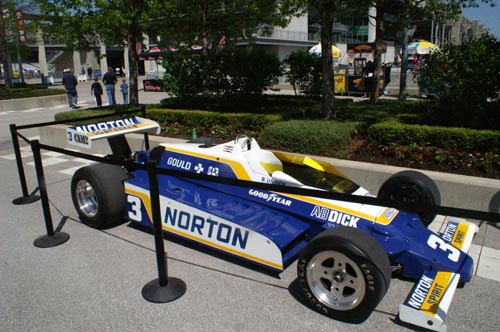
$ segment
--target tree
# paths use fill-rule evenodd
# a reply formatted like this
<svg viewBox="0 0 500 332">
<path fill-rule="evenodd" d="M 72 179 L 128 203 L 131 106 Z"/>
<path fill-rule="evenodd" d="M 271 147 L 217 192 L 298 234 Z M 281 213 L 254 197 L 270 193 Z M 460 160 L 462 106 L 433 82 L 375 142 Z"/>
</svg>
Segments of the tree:
<svg viewBox="0 0 500 332">
<path fill-rule="evenodd" d="M 334 20 L 334 16 L 340 9 L 340 2 L 333 0 L 311 0 L 307 2 L 319 11 L 321 30 L 320 34 L 321 38 L 322 76 L 322 90 L 323 94 L 322 113 L 324 118 L 336 117 L 334 102 L 335 101 L 334 92 L 334 79 L 332 53 L 332 31 Z"/>
<path fill-rule="evenodd" d="M 150 24 L 163 16 L 169 9 L 169 2 L 157 0 L 123 0 L 109 1 L 87 0 L 74 0 L 70 2 L 63 0 L 34 0 L 39 4 L 42 19 L 38 22 L 45 33 L 65 41 L 70 50 L 88 50 L 101 42 L 111 45 L 127 46 L 129 55 L 130 75 L 130 104 L 134 105 L 139 103 L 138 88 L 138 66 L 139 56 L 136 47 L 143 41 L 143 34 L 156 29 Z"/>
<path fill-rule="evenodd" d="M 175 0 L 170 2 L 170 10 L 161 19 L 160 41 L 165 49 L 173 42 L 179 50 L 188 50 L 195 44 L 201 45 L 201 69 L 202 85 L 208 94 L 209 68 L 210 64 L 220 51 L 237 41 L 246 40 L 251 40 L 260 29 L 273 26 L 285 26 L 289 21 L 291 16 L 299 12 L 300 8 L 298 1 L 292 0 L 277 1 L 247 0 L 232 1 L 206 0 Z"/>
<path fill-rule="evenodd" d="M 498 56 L 500 52 L 500 42 L 490 35 L 484 34 L 481 38 L 466 42 L 460 45 L 445 44 L 440 50 L 433 53 L 420 77 L 419 84 L 432 88 L 439 92 L 440 103 L 450 119 L 454 119 L 455 125 L 472 127 L 477 126 L 483 127 L 485 123 L 493 121 L 493 127 L 497 128 L 498 124 L 491 116 L 498 118 L 499 114 L 498 110 L 500 89 L 500 60 Z"/>
<path fill-rule="evenodd" d="M 16 56 L 20 67 L 19 73 L 22 80 L 24 80 L 21 62 L 21 54 L 27 49 L 24 45 L 26 41 L 26 35 L 23 36 L 24 40 L 23 42 L 20 33 L 25 31 L 25 27 L 18 26 L 21 24 L 19 20 L 15 18 L 15 13 L 20 12 L 23 16 L 26 11 L 30 11 L 32 6 L 30 2 L 19 0 L 15 1 L 11 0 L 0 0 L 0 52 L 4 73 L 5 86 L 9 88 L 12 84 L 12 78 L 11 57 Z M 24 25 L 24 19 L 22 23 Z"/>
<path fill-rule="evenodd" d="M 34 0 L 40 4 L 43 14 L 49 15 L 44 30 L 67 41 L 70 48 L 80 50 L 88 49 L 91 45 L 95 45 L 101 40 L 110 45 L 126 45 L 129 49 L 131 104 L 138 103 L 137 72 L 138 55 L 136 45 L 141 42 L 144 33 L 155 37 L 160 36 L 163 44 L 175 43 L 179 47 L 189 48 L 198 42 L 202 43 L 202 60 L 208 61 L 208 53 L 210 43 L 220 46 L 225 44 L 219 42 L 224 35 L 224 40 L 231 39 L 249 38 L 263 24 L 284 25 L 297 6 L 293 0 L 279 1 L 246 0 L 234 1 L 198 0 L 174 0 L 170 1 L 152 0 L 123 0 L 109 1 L 87 0 Z M 203 76 L 204 84 L 207 77 Z"/>
<path fill-rule="evenodd" d="M 438 0 L 434 1 L 418 0 L 397 0 L 393 1 L 381 0 L 373 0 L 372 5 L 377 8 L 377 41 L 377 49 L 379 48 L 378 43 L 383 42 L 384 37 L 379 37 L 379 33 L 383 34 L 384 28 L 379 28 L 378 25 L 385 25 L 384 21 L 385 13 L 389 13 L 395 17 L 394 25 L 399 25 L 402 33 L 401 48 L 402 63 L 401 64 L 399 98 L 401 100 L 406 100 L 407 57 L 407 47 L 410 35 L 410 26 L 415 20 L 434 19 L 436 13 L 441 13 L 438 17 L 438 22 L 443 23 L 447 20 L 454 20 L 457 16 L 461 14 L 461 9 L 469 7 L 478 7 L 478 1 L 474 0 L 452 0 L 446 1 Z M 482 3 L 493 5 L 493 0 L 481 0 Z M 376 72 L 380 72 L 380 60 L 376 65 Z M 373 93 L 372 97 L 375 102 L 378 98 L 378 94 Z M 378 13 L 379 10 L 383 11 L 383 15 Z"/>
<path fill-rule="evenodd" d="M 310 7 L 318 11 L 319 15 L 319 20 L 317 23 L 321 24 L 321 30 L 320 34 L 322 54 L 322 89 L 323 95 L 322 112 L 325 119 L 332 117 L 336 117 L 334 90 L 334 79 L 332 53 L 332 37 L 333 24 L 336 19 L 361 12 L 366 13 L 368 10 L 368 4 L 370 0 L 355 1 L 315 0 L 308 0 L 304 2 Z"/>
</svg>

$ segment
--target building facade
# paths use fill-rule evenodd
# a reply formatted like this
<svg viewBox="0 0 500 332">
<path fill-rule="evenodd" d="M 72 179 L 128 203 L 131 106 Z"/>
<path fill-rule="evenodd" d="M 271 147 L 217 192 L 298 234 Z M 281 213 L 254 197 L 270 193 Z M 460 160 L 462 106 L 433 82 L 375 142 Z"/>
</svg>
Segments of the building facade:
<svg viewBox="0 0 500 332">
<path fill-rule="evenodd" d="M 129 73 L 127 49 L 114 46 L 98 45 L 89 52 L 69 52 L 65 50 L 65 45 L 61 42 L 40 39 L 41 34 L 32 34 L 28 41 L 28 46 L 37 50 L 38 59 L 30 59 L 33 65 L 38 67 L 42 75 L 51 75 L 59 78 L 65 68 L 71 68 L 75 74 L 86 74 L 89 67 L 93 73 L 104 73 L 109 66 L 124 73 Z M 254 42 L 258 45 L 267 49 L 281 59 L 297 49 L 308 49 L 320 42 L 320 32 L 321 28 L 317 13 L 310 12 L 302 16 L 292 18 L 289 25 L 284 28 L 268 26 L 263 26 L 256 35 Z M 439 46 L 448 42 L 458 44 L 481 36 L 487 30 L 477 21 L 471 21 L 464 17 L 443 23 L 437 13 L 434 20 L 413 22 L 413 33 L 410 40 L 425 39 Z M 376 10 L 372 7 L 365 16 L 353 16 L 345 18 L 340 22 L 335 23 L 332 32 L 334 42 L 341 52 L 341 56 L 335 63 L 347 65 L 352 62 L 353 55 L 348 53 L 347 44 L 358 43 L 370 43 L 375 41 L 375 25 L 370 18 L 375 16 Z M 401 42 L 401 34 L 396 28 L 387 32 L 387 51 L 382 56 L 382 61 L 399 62 L 399 53 Z M 140 74 L 146 74 L 158 71 L 158 63 L 146 62 L 140 65 Z M 144 40 L 147 49 L 153 45 L 146 36 Z M 251 41 L 241 41 L 241 45 L 249 44 Z M 373 55 L 363 54 L 368 58 Z"/>
</svg>

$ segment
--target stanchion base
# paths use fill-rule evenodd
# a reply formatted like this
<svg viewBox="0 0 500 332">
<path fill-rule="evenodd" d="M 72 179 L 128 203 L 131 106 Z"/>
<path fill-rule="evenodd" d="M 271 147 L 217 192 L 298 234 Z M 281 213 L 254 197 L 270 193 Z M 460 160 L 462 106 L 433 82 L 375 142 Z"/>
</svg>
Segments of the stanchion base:
<svg viewBox="0 0 500 332">
<path fill-rule="evenodd" d="M 70 235 L 64 232 L 57 232 L 51 236 L 47 235 L 41 236 L 36 239 L 35 238 L 34 244 L 36 247 L 43 248 L 47 248 L 57 246 L 64 243 L 65 242 L 70 239 Z"/>
<path fill-rule="evenodd" d="M 31 195 L 27 196 L 23 196 L 15 199 L 11 202 L 15 205 L 21 205 L 30 204 L 39 200 L 41 197 L 37 195 Z"/>
<path fill-rule="evenodd" d="M 181 280 L 177 278 L 171 277 L 167 277 L 168 282 L 166 286 L 160 286 L 159 279 L 155 279 L 149 282 L 143 287 L 142 292 L 142 296 L 147 300 L 151 302 L 160 303 L 164 303 L 173 301 L 182 296 L 186 291 L 186 284 Z"/>
</svg>

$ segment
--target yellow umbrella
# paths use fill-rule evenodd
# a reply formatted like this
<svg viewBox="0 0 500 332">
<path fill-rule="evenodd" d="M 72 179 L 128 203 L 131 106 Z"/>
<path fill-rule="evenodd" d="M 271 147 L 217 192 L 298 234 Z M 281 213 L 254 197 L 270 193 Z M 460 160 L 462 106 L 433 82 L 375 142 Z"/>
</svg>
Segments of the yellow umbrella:
<svg viewBox="0 0 500 332">
<path fill-rule="evenodd" d="M 419 40 L 419 41 L 408 44 L 408 45 L 407 49 L 409 54 L 428 54 L 437 49 L 438 49 L 438 46 L 432 43 L 425 40 Z"/>
<path fill-rule="evenodd" d="M 341 56 L 341 52 L 339 48 L 338 48 L 334 45 L 332 45 L 332 57 L 335 58 L 340 58 Z M 318 44 L 312 47 L 309 52 L 313 54 L 321 54 L 321 43 L 318 43 Z"/>
</svg>

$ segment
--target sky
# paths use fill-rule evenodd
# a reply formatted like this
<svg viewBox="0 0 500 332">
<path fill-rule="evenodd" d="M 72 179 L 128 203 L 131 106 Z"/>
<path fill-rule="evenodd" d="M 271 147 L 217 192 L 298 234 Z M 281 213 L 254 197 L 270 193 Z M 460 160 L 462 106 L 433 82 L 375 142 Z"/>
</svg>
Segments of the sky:
<svg viewBox="0 0 500 332">
<path fill-rule="evenodd" d="M 480 6 L 479 8 L 473 8 L 463 9 L 462 15 L 470 20 L 477 20 L 484 26 L 489 29 L 491 34 L 495 36 L 498 40 L 500 37 L 500 0 L 492 0 L 497 5 L 493 8 L 488 5 L 483 4 L 478 0 L 476 1 L 479 2 Z"/>
</svg>

